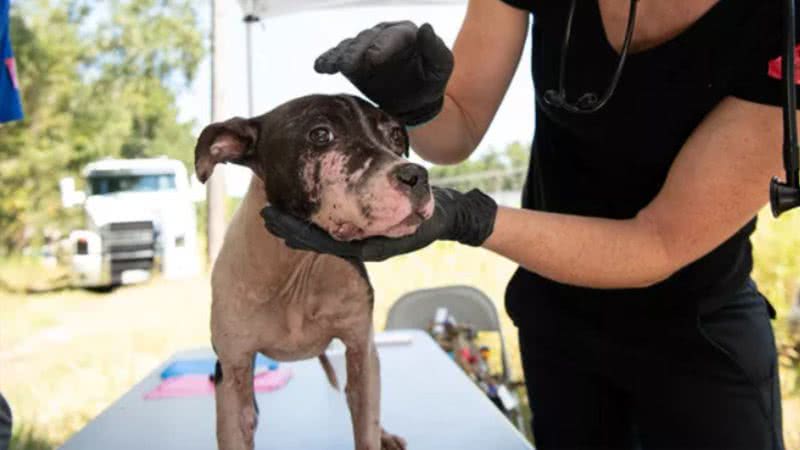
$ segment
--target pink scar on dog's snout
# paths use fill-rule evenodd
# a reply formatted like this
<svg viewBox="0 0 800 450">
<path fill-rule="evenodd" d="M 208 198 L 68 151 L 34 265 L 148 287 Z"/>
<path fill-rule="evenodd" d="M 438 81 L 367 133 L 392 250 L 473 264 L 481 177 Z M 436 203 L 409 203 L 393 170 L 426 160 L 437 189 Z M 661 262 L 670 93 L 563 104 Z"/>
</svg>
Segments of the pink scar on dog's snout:
<svg viewBox="0 0 800 450">
<path fill-rule="evenodd" d="M 433 198 L 412 199 L 407 189 L 400 189 L 391 175 L 393 169 L 407 162 L 398 157 L 389 159 L 379 167 L 373 167 L 377 159 L 367 157 L 355 171 L 347 166 L 351 163 L 350 155 L 334 150 L 321 155 L 309 155 L 305 160 L 301 175 L 306 193 L 311 201 L 318 203 L 318 209 L 310 219 L 337 240 L 346 241 L 374 236 L 399 237 L 413 233 L 421 222 L 431 217 L 433 210 Z"/>
</svg>

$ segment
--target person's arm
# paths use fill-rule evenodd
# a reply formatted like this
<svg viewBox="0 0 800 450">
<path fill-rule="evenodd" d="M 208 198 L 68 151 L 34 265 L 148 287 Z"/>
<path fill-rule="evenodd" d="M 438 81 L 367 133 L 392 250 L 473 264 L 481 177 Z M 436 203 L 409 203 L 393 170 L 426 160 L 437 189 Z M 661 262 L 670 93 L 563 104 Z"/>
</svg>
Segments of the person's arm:
<svg viewBox="0 0 800 450">
<path fill-rule="evenodd" d="M 660 281 L 717 247 L 750 220 L 768 200 L 768 186 L 771 176 L 781 173 L 781 108 L 758 104 L 734 98 L 727 98 L 711 112 L 686 142 L 672 166 L 662 190 L 634 219 L 612 220 L 503 208 L 498 211 L 493 232 L 485 242 L 484 247 L 513 260 L 529 270 L 563 283 L 596 288 L 627 288 L 648 286 Z"/>
<path fill-rule="evenodd" d="M 681 149 L 659 194 L 632 219 L 618 220 L 497 207 L 492 199 L 478 190 L 462 193 L 449 189 L 433 187 L 436 204 L 434 215 L 409 236 L 395 239 L 379 237 L 351 242 L 337 242 L 321 229 L 269 207 L 262 212 L 268 229 L 274 234 L 283 237 L 290 247 L 327 253 L 368 261 L 380 261 L 422 248 L 437 240 L 453 240 L 467 245 L 482 246 L 516 262 L 529 270 L 560 282 L 591 288 L 631 288 L 648 286 L 658 282 L 717 247 L 750 220 L 767 201 L 769 179 L 781 171 L 781 109 L 731 97 L 724 100 L 705 118 Z"/>
<path fill-rule="evenodd" d="M 471 0 L 455 45 L 455 54 L 450 50 L 428 23 L 418 27 L 411 21 L 383 22 L 345 39 L 315 59 L 314 70 L 324 74 L 341 73 L 368 98 L 407 127 L 410 131 L 412 147 L 425 159 L 438 163 L 455 163 L 466 159 L 479 143 L 490 123 L 506 91 L 520 59 L 528 28 L 528 12 L 510 6 L 499 0 Z"/>
<path fill-rule="evenodd" d="M 453 164 L 467 159 L 480 142 L 488 128 L 500 104 L 518 65 L 528 31 L 528 12 L 512 7 L 499 0 L 470 0 L 464 20 L 453 48 L 455 62 L 452 75 L 446 87 L 444 105 L 441 111 L 432 121 L 409 130 L 412 148 L 424 159 L 437 164 Z"/>
</svg>

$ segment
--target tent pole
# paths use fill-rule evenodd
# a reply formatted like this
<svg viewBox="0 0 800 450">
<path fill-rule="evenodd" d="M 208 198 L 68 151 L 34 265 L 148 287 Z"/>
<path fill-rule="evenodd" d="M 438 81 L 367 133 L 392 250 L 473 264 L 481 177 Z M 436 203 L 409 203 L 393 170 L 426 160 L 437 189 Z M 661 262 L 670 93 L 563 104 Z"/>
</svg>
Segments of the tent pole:
<svg viewBox="0 0 800 450">
<path fill-rule="evenodd" d="M 259 17 L 253 14 L 247 14 L 243 19 L 246 25 L 246 55 L 247 84 L 248 106 L 248 116 L 252 118 L 254 114 L 253 97 L 253 75 L 252 46 L 252 25 L 260 20 Z"/>
<path fill-rule="evenodd" d="M 221 0 L 210 0 L 212 25 L 211 30 L 211 122 L 223 121 L 227 112 L 225 107 L 226 65 L 224 48 L 226 40 L 224 21 L 224 6 Z M 224 170 L 219 166 L 206 183 L 207 194 L 207 244 L 208 268 L 212 267 L 222 245 L 226 227 L 225 212 L 226 193 L 225 189 Z"/>
</svg>

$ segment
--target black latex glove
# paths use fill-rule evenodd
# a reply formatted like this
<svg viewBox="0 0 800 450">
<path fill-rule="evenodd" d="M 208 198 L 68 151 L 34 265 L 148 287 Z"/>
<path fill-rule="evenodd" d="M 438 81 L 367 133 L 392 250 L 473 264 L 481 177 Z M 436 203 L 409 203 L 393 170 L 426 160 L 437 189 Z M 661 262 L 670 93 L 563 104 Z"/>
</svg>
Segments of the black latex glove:
<svg viewBox="0 0 800 450">
<path fill-rule="evenodd" d="M 453 54 L 427 23 L 418 28 L 410 21 L 384 22 L 361 32 L 354 38 L 346 39 L 317 58 L 314 68 L 319 73 L 333 74 L 340 72 L 346 77 L 366 96 L 381 108 L 408 126 L 418 125 L 432 119 L 442 109 L 445 87 L 453 68 Z"/>
<path fill-rule="evenodd" d="M 287 246 L 297 249 L 310 250 L 366 261 L 382 261 L 390 257 L 411 252 L 427 246 L 437 240 L 451 240 L 473 246 L 481 246 L 493 231 L 497 208 L 497 204 L 491 197 L 476 189 L 465 194 L 451 189 L 434 187 L 432 188 L 435 198 L 435 208 L 433 216 L 428 220 L 422 223 L 414 234 L 399 238 L 375 237 L 357 241 L 343 242 L 335 240 L 326 232 L 315 225 L 281 212 L 270 206 L 265 207 L 261 213 L 267 228 L 271 233 L 284 239 Z"/>
</svg>

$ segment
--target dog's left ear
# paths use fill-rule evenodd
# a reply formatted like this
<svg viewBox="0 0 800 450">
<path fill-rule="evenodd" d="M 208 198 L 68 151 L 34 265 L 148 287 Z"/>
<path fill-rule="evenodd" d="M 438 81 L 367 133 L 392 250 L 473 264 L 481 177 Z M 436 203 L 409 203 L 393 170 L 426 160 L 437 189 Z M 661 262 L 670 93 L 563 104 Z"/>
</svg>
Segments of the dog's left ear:
<svg viewBox="0 0 800 450">
<path fill-rule="evenodd" d="M 242 165 L 249 166 L 252 161 L 255 152 L 254 147 L 257 140 L 258 132 L 257 125 L 250 120 L 239 117 L 235 117 L 228 120 L 211 124 L 205 127 L 199 137 L 195 149 L 195 170 L 198 180 L 204 183 L 211 175 L 216 164 L 230 162 Z"/>
</svg>

